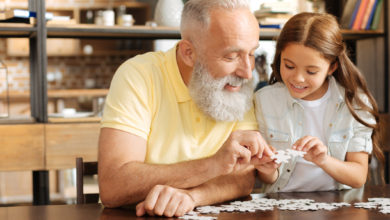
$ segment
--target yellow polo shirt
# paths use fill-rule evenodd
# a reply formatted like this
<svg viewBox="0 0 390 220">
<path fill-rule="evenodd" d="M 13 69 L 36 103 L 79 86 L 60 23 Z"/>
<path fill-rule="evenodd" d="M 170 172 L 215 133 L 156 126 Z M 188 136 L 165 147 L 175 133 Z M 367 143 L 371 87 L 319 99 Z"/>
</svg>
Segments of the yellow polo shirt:
<svg viewBox="0 0 390 220">
<path fill-rule="evenodd" d="M 145 162 L 156 164 L 166 164 L 212 156 L 222 145 L 233 130 L 257 130 L 257 123 L 255 119 L 253 108 L 247 113 L 242 122 L 217 122 L 202 113 L 190 97 L 189 92 L 181 77 L 176 61 L 176 46 L 167 52 L 151 52 L 137 56 L 124 62 L 118 69 L 113 78 L 107 98 L 101 123 L 102 127 L 114 128 L 134 134 L 147 140 L 147 150 Z"/>
</svg>

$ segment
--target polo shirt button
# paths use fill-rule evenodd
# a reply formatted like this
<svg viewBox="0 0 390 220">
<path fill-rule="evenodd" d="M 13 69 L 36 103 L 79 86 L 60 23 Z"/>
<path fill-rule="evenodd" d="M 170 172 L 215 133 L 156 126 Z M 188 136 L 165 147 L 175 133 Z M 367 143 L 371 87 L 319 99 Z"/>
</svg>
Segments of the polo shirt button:
<svg viewBox="0 0 390 220">
<path fill-rule="evenodd" d="M 329 127 L 332 127 L 333 126 L 331 122 L 329 125 Z"/>
<path fill-rule="evenodd" d="M 196 122 L 200 122 L 200 117 L 196 117 Z"/>
<path fill-rule="evenodd" d="M 346 135 L 344 135 L 343 138 L 346 139 Z"/>
<path fill-rule="evenodd" d="M 287 172 L 290 172 L 290 169 L 287 169 Z"/>
</svg>

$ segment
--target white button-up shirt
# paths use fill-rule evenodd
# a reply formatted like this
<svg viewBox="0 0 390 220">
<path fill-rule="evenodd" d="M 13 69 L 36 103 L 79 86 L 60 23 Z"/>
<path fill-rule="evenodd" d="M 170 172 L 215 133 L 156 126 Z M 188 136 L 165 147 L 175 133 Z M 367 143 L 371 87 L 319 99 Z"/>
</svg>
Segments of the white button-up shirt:
<svg viewBox="0 0 390 220">
<path fill-rule="evenodd" d="M 303 131 L 302 122 L 304 118 L 304 110 L 298 100 L 293 98 L 284 84 L 279 82 L 269 86 L 264 87 L 255 94 L 255 110 L 260 132 L 268 143 L 278 150 L 283 149 L 289 149 L 299 139 L 304 136 Z M 344 100 L 344 88 L 336 82 L 333 76 L 329 76 L 329 89 L 331 89 L 331 95 L 328 102 L 324 119 L 324 125 L 325 137 L 328 143 L 328 154 L 333 157 L 345 162 L 346 152 L 364 152 L 371 153 L 372 149 L 372 142 L 371 137 L 372 133 L 372 129 L 363 125 L 354 118 L 350 112 Z M 279 169 L 279 177 L 273 184 L 264 186 L 263 190 L 266 192 L 276 192 L 280 190 L 287 184 L 294 169 L 297 158 L 293 158 L 287 163 L 282 164 Z M 366 122 L 372 124 L 376 123 L 375 119 L 370 113 L 360 110 L 354 104 L 356 113 Z M 349 186 L 338 183 L 337 189 L 349 189 Z M 361 95 L 365 103 L 369 104 L 367 96 L 361 93 Z"/>
</svg>

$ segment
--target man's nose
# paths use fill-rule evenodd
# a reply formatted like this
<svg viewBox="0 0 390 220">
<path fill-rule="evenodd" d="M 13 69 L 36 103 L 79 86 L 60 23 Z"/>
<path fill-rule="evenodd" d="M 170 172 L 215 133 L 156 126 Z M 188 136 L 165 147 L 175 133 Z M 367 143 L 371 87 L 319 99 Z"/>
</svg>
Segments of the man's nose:
<svg viewBox="0 0 390 220">
<path fill-rule="evenodd" d="M 246 79 L 251 79 L 252 77 L 252 72 L 254 65 L 254 61 L 252 61 L 250 56 L 246 56 L 242 58 L 238 68 L 237 71 L 237 76 L 239 76 Z"/>
</svg>

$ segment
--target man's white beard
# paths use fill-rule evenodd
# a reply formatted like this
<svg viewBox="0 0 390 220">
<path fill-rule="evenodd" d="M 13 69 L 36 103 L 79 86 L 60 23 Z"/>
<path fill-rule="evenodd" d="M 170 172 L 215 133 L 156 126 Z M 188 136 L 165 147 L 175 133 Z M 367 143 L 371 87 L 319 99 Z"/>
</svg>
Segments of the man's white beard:
<svg viewBox="0 0 390 220">
<path fill-rule="evenodd" d="M 197 62 L 194 67 L 194 68 L 189 85 L 189 91 L 190 95 L 198 107 L 207 115 L 217 121 L 228 121 L 243 120 L 245 113 L 252 107 L 253 85 L 252 81 L 233 75 L 229 75 L 219 79 L 215 79 L 211 76 L 206 67 L 199 62 Z M 241 86 L 240 90 L 236 92 L 231 92 L 224 89 L 227 84 L 234 86 Z"/>
</svg>

